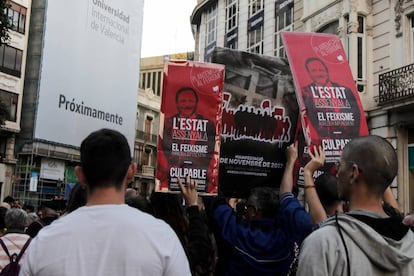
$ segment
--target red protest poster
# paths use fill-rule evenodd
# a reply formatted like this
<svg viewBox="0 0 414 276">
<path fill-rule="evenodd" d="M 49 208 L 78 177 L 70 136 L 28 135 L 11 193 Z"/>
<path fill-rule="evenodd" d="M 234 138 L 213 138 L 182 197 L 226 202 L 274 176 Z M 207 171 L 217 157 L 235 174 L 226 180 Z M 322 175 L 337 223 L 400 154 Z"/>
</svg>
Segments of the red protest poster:
<svg viewBox="0 0 414 276">
<path fill-rule="evenodd" d="M 304 33 L 284 32 L 282 36 L 294 79 L 304 135 L 307 144 L 312 149 L 312 145 L 322 145 L 326 155 L 326 163 L 333 163 L 340 155 L 345 145 L 354 137 L 368 135 L 368 129 L 363 109 L 349 65 L 340 38 L 336 35 L 316 33 Z"/>
<path fill-rule="evenodd" d="M 215 64 L 179 60 L 166 62 L 164 70 L 163 89 L 161 106 L 160 131 L 158 139 L 157 176 L 159 183 L 158 191 L 179 191 L 178 178 L 185 184 L 187 175 L 196 181 L 198 192 L 217 193 L 218 177 L 221 122 L 222 104 L 222 96 L 224 76 L 224 66 Z"/>
</svg>

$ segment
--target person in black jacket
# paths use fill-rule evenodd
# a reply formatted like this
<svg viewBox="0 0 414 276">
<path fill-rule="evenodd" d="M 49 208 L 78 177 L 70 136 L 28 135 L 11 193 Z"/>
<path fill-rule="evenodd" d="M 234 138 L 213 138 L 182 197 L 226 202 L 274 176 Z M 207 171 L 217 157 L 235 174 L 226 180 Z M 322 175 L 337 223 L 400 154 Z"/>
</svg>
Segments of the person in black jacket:
<svg viewBox="0 0 414 276">
<path fill-rule="evenodd" d="M 183 185 L 180 179 L 178 181 L 180 189 L 185 201 L 188 218 L 188 246 L 186 247 L 189 260 L 193 275 L 213 275 L 215 263 L 215 256 L 213 243 L 214 243 L 213 237 L 209 230 L 206 217 L 204 212 L 200 210 L 198 193 L 195 181 L 187 177 L 186 181 L 187 185 Z"/>
<path fill-rule="evenodd" d="M 287 160 L 278 195 L 274 187 L 256 187 L 252 189 L 244 205 L 244 214 L 241 218 L 235 214 L 233 208 L 227 203 L 225 199 L 219 196 L 214 203 L 211 203 L 212 216 L 219 232 L 216 231 L 218 248 L 220 246 L 218 263 L 223 275 L 287 275 L 294 259 L 295 243 L 298 247 L 304 239 L 313 230 L 310 216 L 292 193 L 293 187 L 293 181 L 292 174 L 297 156 L 297 143 L 287 146 L 286 153 Z M 224 257 L 227 265 L 219 260 Z M 224 240 L 225 246 L 221 246 Z M 232 246 L 230 251 L 228 245 Z"/>
<path fill-rule="evenodd" d="M 163 220 L 170 225 L 177 235 L 183 246 L 189 261 L 192 275 L 213 275 L 214 267 L 214 255 L 213 244 L 206 220 L 203 216 L 203 212 L 199 210 L 198 201 L 198 193 L 196 187 L 195 181 L 187 177 L 185 186 L 179 178 L 178 182 L 186 205 L 185 210 L 182 205 L 182 198 L 177 194 L 158 192 L 152 193 L 150 200 L 153 208 L 154 216 Z"/>
<path fill-rule="evenodd" d="M 25 232 L 32 238 L 36 237 L 38 233 L 43 227 L 48 225 L 52 223 L 55 220 L 59 218 L 59 214 L 54 210 L 48 207 L 42 206 L 39 208 L 40 218 L 41 219 L 33 221 L 28 227 Z"/>
</svg>

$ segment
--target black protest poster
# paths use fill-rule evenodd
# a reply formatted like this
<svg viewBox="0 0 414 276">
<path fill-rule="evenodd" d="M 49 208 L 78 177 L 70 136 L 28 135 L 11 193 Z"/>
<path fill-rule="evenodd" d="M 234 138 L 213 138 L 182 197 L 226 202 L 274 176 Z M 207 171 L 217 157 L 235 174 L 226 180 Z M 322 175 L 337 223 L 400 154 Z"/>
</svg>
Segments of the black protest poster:
<svg viewBox="0 0 414 276">
<path fill-rule="evenodd" d="M 246 196 L 251 188 L 260 186 L 279 187 L 286 161 L 285 154 L 286 147 L 293 142 L 295 136 L 299 111 L 291 72 L 287 60 L 276 57 L 259 55 L 241 51 L 215 47 L 212 58 L 213 62 L 225 65 L 225 77 L 223 97 L 222 129 L 221 136 L 219 178 L 219 188 L 226 196 L 241 197 Z"/>
</svg>

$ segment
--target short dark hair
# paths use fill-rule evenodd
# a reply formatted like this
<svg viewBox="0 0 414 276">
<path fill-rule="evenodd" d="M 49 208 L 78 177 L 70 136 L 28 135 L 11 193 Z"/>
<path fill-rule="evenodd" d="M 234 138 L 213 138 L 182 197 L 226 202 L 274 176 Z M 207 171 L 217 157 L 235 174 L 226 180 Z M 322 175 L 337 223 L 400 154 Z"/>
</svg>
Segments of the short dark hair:
<svg viewBox="0 0 414 276">
<path fill-rule="evenodd" d="M 305 66 L 307 71 L 309 71 L 309 67 L 308 69 L 309 63 L 317 61 L 315 62 L 317 62 L 321 63 L 327 72 L 329 72 L 329 70 L 325 63 L 319 58 L 315 57 L 311 57 L 307 59 L 306 58 Z"/>
<path fill-rule="evenodd" d="M 3 202 L 9 203 L 10 205 L 14 203 L 15 199 L 11 196 L 6 196 L 3 200 Z"/>
<path fill-rule="evenodd" d="M 346 162 L 348 166 L 355 163 L 361 171 L 361 174 L 369 190 L 379 196 L 382 196 L 387 187 L 390 185 L 397 174 L 398 168 L 398 162 L 397 155 L 393 146 L 385 139 L 376 135 L 369 135 L 371 136 L 358 137 L 351 140 L 345 147 L 342 154 L 342 159 Z"/>
<path fill-rule="evenodd" d="M 154 211 L 153 213 L 152 207 L 149 201 L 144 197 L 140 195 L 134 195 L 132 196 L 126 197 L 125 202 L 129 206 L 137 209 L 147 213 L 153 215 Z"/>
<path fill-rule="evenodd" d="M 66 212 L 69 213 L 87 204 L 88 192 L 87 186 L 79 182 L 75 184 L 76 185 L 72 188 L 66 207 Z"/>
<path fill-rule="evenodd" d="M 248 199 L 248 204 L 253 205 L 256 209 L 261 211 L 263 217 L 268 218 L 275 218 L 278 211 L 279 205 L 279 199 L 278 195 L 275 190 L 269 187 L 256 187 L 251 190 Z"/>
<path fill-rule="evenodd" d="M 28 213 L 30 212 L 34 212 L 35 209 L 33 205 L 25 204 L 24 204 L 22 208 L 28 212 Z"/>
<path fill-rule="evenodd" d="M 315 179 L 315 185 L 316 191 L 321 202 L 321 203 L 325 209 L 333 206 L 341 201 L 339 197 L 338 190 L 337 179 L 334 175 L 326 173 L 324 173 L 320 175 Z"/>
<path fill-rule="evenodd" d="M 194 95 L 196 99 L 196 103 L 198 103 L 198 96 L 195 90 L 191 87 L 182 87 L 184 88 L 180 88 L 176 93 L 175 100 L 177 104 L 178 100 L 178 99 L 180 95 L 180 94 L 186 91 L 191 91 Z"/>
<path fill-rule="evenodd" d="M 114 187 L 120 190 L 123 185 L 123 181 L 125 177 L 132 160 L 131 158 L 131 154 L 127 139 L 119 131 L 108 129 L 101 129 L 91 133 L 91 134 L 81 142 L 80 155 L 81 165 L 90 190 L 91 191 L 96 187 Z"/>
<path fill-rule="evenodd" d="M 159 192 L 153 192 L 150 197 L 150 203 L 152 207 L 154 217 L 164 220 L 168 224 L 169 224 L 174 231 L 185 248 L 188 243 L 188 222 L 182 206 L 182 195 L 178 194 Z"/>
</svg>

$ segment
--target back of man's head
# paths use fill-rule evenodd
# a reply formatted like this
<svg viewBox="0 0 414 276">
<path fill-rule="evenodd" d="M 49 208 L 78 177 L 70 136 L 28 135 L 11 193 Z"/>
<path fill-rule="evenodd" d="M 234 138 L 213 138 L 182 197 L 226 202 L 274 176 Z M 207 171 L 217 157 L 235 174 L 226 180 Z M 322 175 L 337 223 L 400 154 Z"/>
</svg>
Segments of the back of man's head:
<svg viewBox="0 0 414 276">
<path fill-rule="evenodd" d="M 5 217 L 5 225 L 7 229 L 7 231 L 16 231 L 14 230 L 20 231 L 24 231 L 26 226 L 28 222 L 28 218 L 27 214 L 24 210 L 17 208 L 12 208 L 8 210 L 7 211 Z"/>
<path fill-rule="evenodd" d="M 14 198 L 10 196 L 6 196 L 3 200 L 3 202 L 5 202 L 9 204 L 9 205 L 13 205 L 15 200 Z"/>
<path fill-rule="evenodd" d="M 387 187 L 391 184 L 397 173 L 398 167 L 398 162 L 395 150 L 391 144 L 385 139 L 379 136 L 371 135 L 372 136 L 367 136 L 355 138 L 345 146 L 342 155 L 342 159 L 349 164 L 356 164 L 367 187 L 370 191 L 378 196 L 382 196 Z"/>
<path fill-rule="evenodd" d="M 278 210 L 279 204 L 279 198 L 275 190 L 271 188 L 267 187 L 257 187 L 252 189 L 249 196 L 247 201 L 248 205 L 254 206 L 257 210 L 261 212 L 262 217 L 269 218 L 275 218 Z"/>
<path fill-rule="evenodd" d="M 320 175 L 315 179 L 315 185 L 316 191 L 321 202 L 321 203 L 325 209 L 325 210 L 336 205 L 341 202 L 338 192 L 337 178 L 334 175 L 326 173 L 324 173 Z"/>
<path fill-rule="evenodd" d="M 125 198 L 137 196 L 138 194 L 137 190 L 136 190 L 133 188 L 127 188 L 125 192 Z"/>
<path fill-rule="evenodd" d="M 69 196 L 66 207 L 66 212 L 69 213 L 85 205 L 86 205 L 88 197 L 88 191 L 87 186 L 81 183 L 77 183 L 72 189 Z"/>
<path fill-rule="evenodd" d="M 86 138 L 83 141 L 80 148 L 80 155 L 82 169 L 91 192 L 95 187 L 116 187 L 118 190 L 122 188 L 123 184 L 128 168 L 131 163 L 131 154 L 127 139 L 122 134 L 117 131 L 108 129 L 100 129 L 100 130 L 93 132 Z"/>
<path fill-rule="evenodd" d="M 125 203 L 131 207 L 132 207 L 147 213 L 153 215 L 153 212 L 152 207 L 149 202 L 146 198 L 140 195 L 131 195 L 131 196 L 125 198 Z"/>
</svg>

